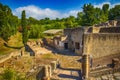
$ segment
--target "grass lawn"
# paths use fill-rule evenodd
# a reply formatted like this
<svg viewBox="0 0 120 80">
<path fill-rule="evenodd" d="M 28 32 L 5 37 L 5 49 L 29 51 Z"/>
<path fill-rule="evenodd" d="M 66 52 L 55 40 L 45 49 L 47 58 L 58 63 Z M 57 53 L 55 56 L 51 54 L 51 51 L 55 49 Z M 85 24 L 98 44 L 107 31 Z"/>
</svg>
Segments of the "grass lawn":
<svg viewBox="0 0 120 80">
<path fill-rule="evenodd" d="M 50 53 L 48 54 L 41 55 L 41 58 L 45 59 L 56 58 L 53 54 Z"/>
</svg>

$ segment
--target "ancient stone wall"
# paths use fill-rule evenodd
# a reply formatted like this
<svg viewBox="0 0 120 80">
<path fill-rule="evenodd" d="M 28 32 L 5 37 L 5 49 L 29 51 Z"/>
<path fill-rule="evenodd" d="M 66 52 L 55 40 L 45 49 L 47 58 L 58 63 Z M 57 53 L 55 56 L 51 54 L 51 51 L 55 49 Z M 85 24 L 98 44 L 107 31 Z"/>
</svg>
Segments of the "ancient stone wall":
<svg viewBox="0 0 120 80">
<path fill-rule="evenodd" d="M 48 38 L 44 38 L 43 40 L 43 44 L 45 44 L 46 45 L 54 48 L 54 43 L 53 39 Z"/>
<path fill-rule="evenodd" d="M 32 69 L 26 74 L 26 78 L 30 80 L 36 80 L 34 79 L 39 80 L 43 80 L 43 79 L 45 75 L 45 68 L 42 66 L 38 67 L 36 69 Z"/>
<path fill-rule="evenodd" d="M 87 31 L 87 32 L 84 33 L 120 33 L 120 27 L 89 27 Z"/>
<path fill-rule="evenodd" d="M 72 30 L 74 29 L 70 28 L 66 28 L 68 29 L 64 29 L 64 35 L 70 35 Z"/>
<path fill-rule="evenodd" d="M 54 47 L 57 49 L 62 50 L 64 50 L 64 43 L 69 42 L 67 40 L 67 36 L 61 36 L 57 37 L 57 36 L 53 38 Z"/>
<path fill-rule="evenodd" d="M 109 55 L 111 54 L 115 54 L 120 53 L 120 44 L 119 46 L 120 42 L 120 33 L 103 33 L 99 34 L 95 33 L 91 33 L 87 34 L 84 34 L 84 44 L 83 53 L 90 54 L 93 58 L 97 58 Z"/>
<path fill-rule="evenodd" d="M 82 28 L 76 28 L 72 30 L 71 35 L 71 40 L 72 44 L 71 45 L 73 51 L 74 49 L 75 53 L 76 53 L 80 55 L 82 55 L 82 51 L 83 43 L 82 44 L 83 40 L 84 29 Z"/>
<path fill-rule="evenodd" d="M 100 28 L 99 33 L 120 33 L 120 27 L 105 27 L 107 28 L 103 27 L 105 28 Z"/>
<path fill-rule="evenodd" d="M 0 63 L 2 63 L 11 58 L 12 57 L 22 56 L 21 55 L 21 50 L 17 50 L 15 51 L 14 51 L 6 55 L 0 56 Z"/>
</svg>

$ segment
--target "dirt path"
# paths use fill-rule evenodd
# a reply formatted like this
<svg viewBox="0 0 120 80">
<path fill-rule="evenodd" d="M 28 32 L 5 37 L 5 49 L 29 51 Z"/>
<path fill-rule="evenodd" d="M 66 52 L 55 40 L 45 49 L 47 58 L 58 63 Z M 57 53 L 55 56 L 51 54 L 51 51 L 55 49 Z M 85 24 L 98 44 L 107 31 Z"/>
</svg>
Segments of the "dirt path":
<svg viewBox="0 0 120 80">
<path fill-rule="evenodd" d="M 53 78 L 59 80 L 82 80 L 81 75 L 81 65 L 80 61 L 81 57 L 70 51 L 66 50 L 64 51 L 51 51 L 54 52 L 54 53 L 56 57 L 59 61 L 60 67 L 58 68 L 57 69 L 53 74 Z"/>
</svg>

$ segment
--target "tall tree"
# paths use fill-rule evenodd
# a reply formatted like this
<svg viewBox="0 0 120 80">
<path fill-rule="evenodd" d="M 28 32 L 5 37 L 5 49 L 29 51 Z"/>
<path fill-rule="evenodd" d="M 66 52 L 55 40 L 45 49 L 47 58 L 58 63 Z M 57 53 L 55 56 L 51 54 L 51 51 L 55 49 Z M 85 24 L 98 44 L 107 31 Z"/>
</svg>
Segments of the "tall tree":
<svg viewBox="0 0 120 80">
<path fill-rule="evenodd" d="M 18 17 L 17 17 L 13 15 L 11 9 L 6 5 L 2 5 L 0 2 L 0 37 L 1 37 L 6 41 L 8 41 L 10 36 L 16 33 L 17 29 L 18 28 L 16 28 L 18 24 L 17 19 L 18 21 Z"/>
<path fill-rule="evenodd" d="M 109 4 L 105 4 L 102 6 L 102 10 L 103 10 L 105 14 L 108 14 L 109 6 Z"/>
<path fill-rule="evenodd" d="M 27 26 L 26 17 L 25 10 L 23 10 L 22 13 L 21 23 L 22 29 L 22 37 L 24 46 L 26 46 L 28 38 L 28 31 Z"/>
<path fill-rule="evenodd" d="M 105 4 L 102 6 L 101 15 L 101 22 L 105 22 L 108 21 L 108 16 L 109 8 L 109 4 Z"/>
<path fill-rule="evenodd" d="M 45 36 L 43 34 L 44 28 L 45 27 L 37 24 L 35 25 L 31 25 L 31 27 L 29 31 L 30 35 L 29 33 L 29 38 L 41 38 Z"/>
<path fill-rule="evenodd" d="M 66 27 L 67 28 L 72 28 L 73 27 L 73 23 L 71 19 L 69 18 L 67 18 L 64 24 Z"/>
<path fill-rule="evenodd" d="M 83 20 L 82 23 L 83 26 L 93 26 L 91 25 L 95 24 L 95 20 L 96 20 L 94 15 L 95 11 L 94 6 L 91 4 L 85 4 L 83 7 L 83 15 L 84 13 L 82 20 Z"/>
<path fill-rule="evenodd" d="M 109 20 L 113 20 L 119 17 L 120 17 L 120 5 L 115 5 L 115 7 L 111 8 L 109 12 Z"/>
<path fill-rule="evenodd" d="M 95 8 L 95 13 L 94 14 L 95 20 L 95 24 L 99 24 L 101 21 L 101 9 L 99 8 Z"/>
<path fill-rule="evenodd" d="M 78 25 L 81 25 L 82 23 L 83 12 L 78 12 L 77 15 L 77 21 Z"/>
</svg>

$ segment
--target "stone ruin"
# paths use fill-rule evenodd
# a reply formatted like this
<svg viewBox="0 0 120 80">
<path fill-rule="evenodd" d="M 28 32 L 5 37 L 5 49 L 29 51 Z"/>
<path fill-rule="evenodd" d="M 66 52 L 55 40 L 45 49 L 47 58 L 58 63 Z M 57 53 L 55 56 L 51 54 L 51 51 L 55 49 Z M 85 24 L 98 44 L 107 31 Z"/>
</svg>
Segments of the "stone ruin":
<svg viewBox="0 0 120 80">
<path fill-rule="evenodd" d="M 50 64 L 46 65 L 39 65 L 32 68 L 26 75 L 27 78 L 30 79 L 43 80 L 51 80 L 52 76 L 52 75 L 56 69 L 57 67 L 57 61 L 52 61 Z"/>
<path fill-rule="evenodd" d="M 120 26 L 120 20 L 109 20 L 109 21 L 102 23 L 94 25 L 94 27 L 116 27 Z"/>
</svg>

